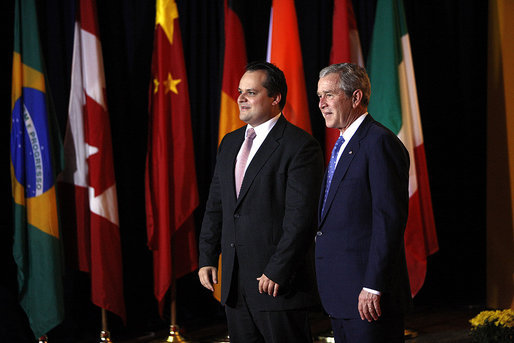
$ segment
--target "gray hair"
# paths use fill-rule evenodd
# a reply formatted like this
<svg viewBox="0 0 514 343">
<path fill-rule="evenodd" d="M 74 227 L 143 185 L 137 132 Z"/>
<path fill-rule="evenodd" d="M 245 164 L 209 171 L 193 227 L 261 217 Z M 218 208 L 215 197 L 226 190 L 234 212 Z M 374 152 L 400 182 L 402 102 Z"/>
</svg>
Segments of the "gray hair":
<svg viewBox="0 0 514 343">
<path fill-rule="evenodd" d="M 357 65 L 349 63 L 342 63 L 340 64 L 333 64 L 322 69 L 319 74 L 319 78 L 325 77 L 329 74 L 334 73 L 338 74 L 340 78 L 339 87 L 345 93 L 347 97 L 351 97 L 354 91 L 358 89 L 362 90 L 363 96 L 361 102 L 364 106 L 368 106 L 371 92 L 371 87 L 369 78 L 365 69 Z"/>
</svg>

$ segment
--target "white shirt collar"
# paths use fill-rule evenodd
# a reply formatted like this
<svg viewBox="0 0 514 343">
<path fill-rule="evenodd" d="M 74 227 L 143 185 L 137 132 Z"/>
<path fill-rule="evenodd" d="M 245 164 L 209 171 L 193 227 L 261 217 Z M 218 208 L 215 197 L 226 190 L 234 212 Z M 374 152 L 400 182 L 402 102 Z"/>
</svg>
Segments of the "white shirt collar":
<svg viewBox="0 0 514 343">
<path fill-rule="evenodd" d="M 255 130 L 256 136 L 256 140 L 259 136 L 265 138 L 274 126 L 278 120 L 281 114 L 280 112 L 279 114 L 265 122 L 254 127 L 253 127 L 249 124 L 247 125 L 245 133 L 245 138 L 246 136 L 246 132 L 249 128 L 253 128 Z"/>
<path fill-rule="evenodd" d="M 344 138 L 345 142 L 349 142 L 349 141 L 353 136 L 364 120 L 368 112 L 366 112 L 357 118 L 342 134 L 343 138 Z"/>
<path fill-rule="evenodd" d="M 353 136 L 364 120 L 368 113 L 368 111 L 360 116 L 346 129 L 342 135 L 344 139 L 344 142 L 339 150 L 337 157 L 337 163 L 338 163 L 341 156 L 346 147 Z"/>
<path fill-rule="evenodd" d="M 253 128 L 255 130 L 256 136 L 253 141 L 248 157 L 246 167 L 247 168 L 258 150 L 263 143 L 269 133 L 275 125 L 280 117 L 281 113 L 278 114 L 278 115 L 259 125 L 254 127 L 248 124 L 246 128 L 245 135 L 246 138 L 246 132 L 249 128 Z M 243 146 L 242 144 L 238 154 L 238 158 L 239 158 Z"/>
</svg>

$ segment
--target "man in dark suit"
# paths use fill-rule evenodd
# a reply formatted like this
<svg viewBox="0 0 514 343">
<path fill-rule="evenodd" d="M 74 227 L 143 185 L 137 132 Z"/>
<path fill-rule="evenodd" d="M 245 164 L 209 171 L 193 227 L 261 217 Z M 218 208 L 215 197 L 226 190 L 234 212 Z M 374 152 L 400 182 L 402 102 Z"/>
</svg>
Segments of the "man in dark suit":
<svg viewBox="0 0 514 343">
<path fill-rule="evenodd" d="M 259 62 L 248 65 L 240 81 L 238 103 L 240 111 L 240 119 L 249 124 L 226 135 L 220 144 L 199 240 L 199 277 L 203 286 L 213 292 L 213 283 L 217 283 L 217 265 L 220 252 L 222 253 L 222 279 L 221 302 L 225 305 L 229 334 L 231 342 L 312 342 L 308 317 L 308 308 L 316 303 L 316 283 L 314 274 L 313 245 L 316 229 L 317 198 L 323 174 L 322 152 L 318 143 L 312 136 L 287 121 L 281 113 L 286 101 L 287 87 L 284 75 L 277 67 L 269 63 Z"/>
<path fill-rule="evenodd" d="M 404 313 L 409 308 L 411 300 L 404 248 L 404 232 L 408 214 L 409 158 L 407 150 L 395 134 L 374 120 L 367 111 L 370 94 L 370 81 L 364 68 L 351 64 L 330 65 L 321 71 L 318 86 L 319 107 L 325 119 L 327 127 L 340 129 L 341 134 L 333 149 L 331 158 L 322 186 L 319 208 L 319 229 L 316 239 L 316 269 L 320 299 L 331 320 L 336 342 L 376 343 L 404 342 Z"/>
</svg>

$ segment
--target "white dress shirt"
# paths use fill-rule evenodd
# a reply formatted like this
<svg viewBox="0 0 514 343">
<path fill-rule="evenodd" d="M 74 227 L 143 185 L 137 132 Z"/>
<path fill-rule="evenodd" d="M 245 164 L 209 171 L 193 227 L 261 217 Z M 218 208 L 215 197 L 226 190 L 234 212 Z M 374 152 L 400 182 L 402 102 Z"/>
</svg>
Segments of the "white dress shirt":
<svg viewBox="0 0 514 343">
<path fill-rule="evenodd" d="M 249 128 L 253 128 L 255 132 L 256 136 L 253 141 L 252 145 L 247 161 L 245 168 L 245 173 L 251 161 L 269 133 L 275 125 L 279 118 L 281 114 L 280 112 L 278 115 L 259 125 L 254 127 L 248 124 L 246 128 L 245 135 Z M 239 159 L 243 145 L 242 145 L 240 149 L 238 154 L 237 159 Z"/>
</svg>

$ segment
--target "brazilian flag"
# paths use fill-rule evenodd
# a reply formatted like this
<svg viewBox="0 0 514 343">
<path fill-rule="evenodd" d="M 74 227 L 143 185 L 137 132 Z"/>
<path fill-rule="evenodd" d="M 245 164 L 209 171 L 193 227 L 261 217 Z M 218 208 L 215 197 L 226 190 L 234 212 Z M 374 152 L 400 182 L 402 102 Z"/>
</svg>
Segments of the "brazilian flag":
<svg viewBox="0 0 514 343">
<path fill-rule="evenodd" d="M 64 316 L 63 305 L 63 255 L 58 214 L 56 188 L 56 175 L 60 171 L 62 146 L 59 133 L 52 128 L 56 128 L 54 112 L 50 109 L 39 38 L 35 0 L 16 0 L 15 4 L 13 65 L 12 76 L 12 94 L 11 153 L 11 179 L 13 199 L 14 237 L 13 255 L 17 266 L 20 304 L 26 313 L 36 338 L 40 337 L 62 322 Z"/>
</svg>

